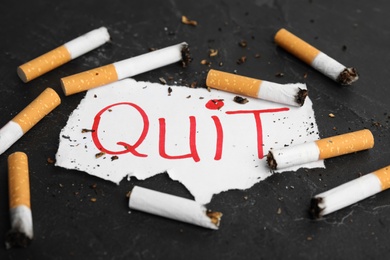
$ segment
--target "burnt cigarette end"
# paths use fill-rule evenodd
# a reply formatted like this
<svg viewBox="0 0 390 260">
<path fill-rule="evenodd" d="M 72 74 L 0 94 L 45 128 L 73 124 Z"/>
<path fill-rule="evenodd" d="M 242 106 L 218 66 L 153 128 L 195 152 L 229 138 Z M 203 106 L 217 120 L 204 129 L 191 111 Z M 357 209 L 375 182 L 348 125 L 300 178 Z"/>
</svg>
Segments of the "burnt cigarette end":
<svg viewBox="0 0 390 260">
<path fill-rule="evenodd" d="M 301 106 L 303 106 L 306 98 L 308 95 L 308 91 L 305 89 L 303 89 L 299 88 L 298 94 L 297 94 L 295 98 L 296 98 L 296 102 Z"/>
<path fill-rule="evenodd" d="M 24 248 L 28 247 L 31 243 L 32 239 L 22 232 L 14 230 L 12 230 L 8 232 L 6 236 L 6 248 L 9 249 L 13 247 L 20 247 Z"/>
<path fill-rule="evenodd" d="M 218 227 L 220 223 L 221 218 L 223 214 L 220 212 L 215 212 L 208 210 L 207 209 L 206 214 L 210 219 L 213 224 Z"/>
<path fill-rule="evenodd" d="M 182 67 L 185 68 L 189 65 L 190 62 L 192 62 L 193 58 L 191 57 L 190 52 L 189 45 L 185 44 L 181 50 L 182 58 Z"/>
<path fill-rule="evenodd" d="M 267 155 L 267 163 L 269 167 L 273 170 L 276 170 L 277 168 L 277 163 L 273 156 L 272 152 L 270 150 L 269 153 Z"/>
<path fill-rule="evenodd" d="M 320 197 L 316 198 L 312 198 L 311 201 L 310 206 L 310 210 L 309 212 L 312 219 L 318 219 L 322 217 L 323 208 L 322 210 L 319 206 L 320 202 L 321 203 L 323 199 Z"/>
<path fill-rule="evenodd" d="M 350 85 L 354 82 L 358 80 L 359 76 L 357 70 L 354 68 L 345 68 L 340 74 L 337 79 L 337 83 L 338 82 L 343 85 Z"/>
</svg>

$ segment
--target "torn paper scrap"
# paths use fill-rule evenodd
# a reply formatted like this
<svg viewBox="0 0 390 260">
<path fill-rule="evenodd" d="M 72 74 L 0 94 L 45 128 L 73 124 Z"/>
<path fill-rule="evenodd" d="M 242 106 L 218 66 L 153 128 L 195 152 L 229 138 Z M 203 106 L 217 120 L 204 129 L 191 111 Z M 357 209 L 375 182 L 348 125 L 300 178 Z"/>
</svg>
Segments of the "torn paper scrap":
<svg viewBox="0 0 390 260">
<path fill-rule="evenodd" d="M 180 197 L 136 186 L 135 186 L 130 193 L 129 202 L 129 208 L 156 215 L 203 227 L 213 229 L 218 229 L 222 215 L 222 213 L 207 210 L 204 206 L 195 201 Z"/>
<path fill-rule="evenodd" d="M 167 172 L 171 179 L 181 182 L 191 193 L 197 202 L 204 204 L 209 202 L 214 194 L 233 189 L 246 189 L 263 180 L 272 174 L 266 163 L 265 152 L 272 148 L 278 148 L 320 139 L 311 101 L 308 97 L 302 107 L 291 107 L 254 98 L 248 98 L 249 103 L 241 104 L 234 102 L 234 94 L 217 90 L 195 89 L 179 86 L 170 86 L 147 82 L 138 82 L 132 79 L 126 79 L 88 91 L 85 97 L 70 116 L 66 126 L 61 130 L 59 148 L 56 155 L 56 165 L 69 169 L 76 169 L 118 184 L 125 177 L 133 176 L 140 180 L 148 178 L 160 173 Z M 324 167 L 323 160 L 284 170 L 295 170 L 301 167 Z"/>
</svg>

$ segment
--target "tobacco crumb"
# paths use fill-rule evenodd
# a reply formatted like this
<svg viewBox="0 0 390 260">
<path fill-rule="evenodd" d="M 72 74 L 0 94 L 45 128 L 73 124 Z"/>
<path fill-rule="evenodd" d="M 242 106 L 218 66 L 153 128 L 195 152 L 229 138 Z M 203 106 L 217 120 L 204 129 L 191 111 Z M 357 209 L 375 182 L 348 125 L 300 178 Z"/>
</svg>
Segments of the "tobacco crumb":
<svg viewBox="0 0 390 260">
<path fill-rule="evenodd" d="M 204 97 L 199 97 L 199 99 L 204 99 Z"/>
<path fill-rule="evenodd" d="M 50 157 L 47 158 L 47 163 L 52 164 L 56 163 L 55 162 L 55 159 L 53 159 Z"/>
<path fill-rule="evenodd" d="M 171 87 L 168 87 L 168 96 L 171 96 L 172 91 L 173 91 Z"/>
<path fill-rule="evenodd" d="M 280 215 L 282 212 L 281 208 L 278 208 L 277 210 L 277 214 Z"/>
<path fill-rule="evenodd" d="M 219 223 L 222 216 L 222 213 L 220 212 L 215 212 L 208 210 L 207 210 L 206 214 L 210 219 L 213 224 L 217 226 L 219 226 Z"/>
<path fill-rule="evenodd" d="M 244 56 L 240 57 L 237 61 L 238 66 L 239 65 L 245 63 L 247 58 L 246 56 Z"/>
<path fill-rule="evenodd" d="M 277 163 L 273 156 L 273 155 L 270 151 L 267 155 L 267 160 L 266 158 L 268 166 L 273 170 L 276 170 L 277 166 Z"/>
<path fill-rule="evenodd" d="M 91 190 L 92 189 L 96 189 L 97 188 L 97 184 L 95 183 L 94 183 L 90 185 Z"/>
<path fill-rule="evenodd" d="M 191 98 L 191 95 L 190 95 L 186 97 L 187 99 Z"/>
<path fill-rule="evenodd" d="M 191 20 L 185 16 L 183 15 L 181 19 L 181 22 L 184 24 L 188 25 L 197 26 L 198 22 L 197 24 L 197 21 L 193 20 Z"/>
<path fill-rule="evenodd" d="M 182 67 L 185 68 L 189 65 L 189 63 L 193 60 L 191 56 L 190 51 L 189 45 L 184 45 L 181 51 L 182 57 Z"/>
<path fill-rule="evenodd" d="M 235 96 L 233 100 L 235 102 L 241 104 L 245 104 L 249 102 L 250 101 L 246 98 L 241 97 L 239 96 Z"/>
<path fill-rule="evenodd" d="M 357 80 L 358 80 L 359 76 L 356 69 L 354 68 L 345 68 L 340 74 L 337 79 L 337 82 L 341 83 L 343 85 L 350 85 Z"/>
<path fill-rule="evenodd" d="M 112 156 L 111 158 L 111 162 L 112 161 L 119 159 L 119 157 L 115 155 L 116 156 Z"/>
<path fill-rule="evenodd" d="M 239 46 L 244 48 L 247 47 L 247 42 L 245 40 L 241 40 L 238 44 L 239 44 Z"/>
<path fill-rule="evenodd" d="M 203 65 L 205 65 L 210 66 L 211 64 L 211 62 L 210 62 L 205 59 L 203 59 L 203 61 L 202 59 L 200 63 Z"/>
<path fill-rule="evenodd" d="M 131 191 L 128 191 L 126 194 L 126 198 L 130 198 L 131 194 Z"/>
<path fill-rule="evenodd" d="M 308 241 L 312 241 L 314 239 L 310 236 L 308 236 L 307 239 Z"/>
<path fill-rule="evenodd" d="M 82 133 L 95 132 L 95 130 L 93 129 L 82 129 L 81 132 Z"/>
<path fill-rule="evenodd" d="M 335 127 L 331 128 L 335 131 L 338 129 Z"/>
<path fill-rule="evenodd" d="M 308 73 L 305 73 L 303 76 L 304 80 L 305 79 L 308 77 Z"/>
<path fill-rule="evenodd" d="M 257 53 L 253 56 L 257 59 L 261 57 L 262 56 L 258 53 Z"/>
<path fill-rule="evenodd" d="M 297 104 L 300 104 L 298 105 L 303 106 L 306 98 L 308 95 L 308 90 L 299 88 L 299 90 L 297 96 L 295 97 Z"/>
<path fill-rule="evenodd" d="M 104 152 L 100 152 L 96 154 L 95 153 L 95 158 L 99 158 L 103 156 L 104 155 L 106 154 Z"/>
<path fill-rule="evenodd" d="M 328 113 L 330 114 L 328 115 L 330 118 L 334 118 L 336 116 L 332 113 Z"/>
<path fill-rule="evenodd" d="M 197 82 L 195 81 L 191 83 L 190 86 L 192 88 L 196 88 Z"/>
<path fill-rule="evenodd" d="M 223 62 L 219 62 L 219 67 L 222 67 L 223 66 Z"/>
<path fill-rule="evenodd" d="M 98 95 L 94 94 L 94 98 L 97 98 L 97 96 Z"/>
<path fill-rule="evenodd" d="M 159 80 L 163 85 L 167 84 L 166 80 L 162 77 L 160 77 Z"/>
<path fill-rule="evenodd" d="M 98 200 L 95 198 L 91 198 L 90 201 L 92 202 L 96 202 Z"/>
<path fill-rule="evenodd" d="M 248 200 L 248 196 L 244 196 L 244 200 Z"/>
<path fill-rule="evenodd" d="M 209 57 L 213 57 L 217 55 L 218 55 L 218 50 L 214 49 L 210 49 L 209 52 Z"/>
<path fill-rule="evenodd" d="M 342 51 L 346 51 L 347 50 L 347 46 L 345 45 L 342 46 Z"/>
<path fill-rule="evenodd" d="M 279 72 L 274 75 L 277 77 L 283 77 L 284 75 L 284 73 L 283 72 Z"/>
<path fill-rule="evenodd" d="M 174 78 L 173 76 L 168 76 L 168 78 L 167 76 L 168 80 L 172 81 Z"/>
</svg>

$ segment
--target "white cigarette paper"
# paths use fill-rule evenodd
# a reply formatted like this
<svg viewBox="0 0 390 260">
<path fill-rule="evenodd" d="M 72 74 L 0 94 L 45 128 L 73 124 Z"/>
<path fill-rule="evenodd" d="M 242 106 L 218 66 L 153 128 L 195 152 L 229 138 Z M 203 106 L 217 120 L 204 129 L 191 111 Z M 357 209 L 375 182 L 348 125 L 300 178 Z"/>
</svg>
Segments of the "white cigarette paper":
<svg viewBox="0 0 390 260">
<path fill-rule="evenodd" d="M 384 190 L 389 188 L 390 182 L 390 166 L 386 167 L 353 180 L 343 184 L 330 190 L 314 196 L 311 202 L 311 208 L 310 210 L 313 217 L 318 218 L 331 213 L 348 206 L 374 195 Z"/>
<path fill-rule="evenodd" d="M 133 209 L 164 217 L 212 229 L 218 229 L 222 214 L 218 212 L 210 212 L 202 205 L 195 201 L 156 191 L 136 186 L 135 186 L 131 192 L 129 200 L 129 207 Z"/>
</svg>

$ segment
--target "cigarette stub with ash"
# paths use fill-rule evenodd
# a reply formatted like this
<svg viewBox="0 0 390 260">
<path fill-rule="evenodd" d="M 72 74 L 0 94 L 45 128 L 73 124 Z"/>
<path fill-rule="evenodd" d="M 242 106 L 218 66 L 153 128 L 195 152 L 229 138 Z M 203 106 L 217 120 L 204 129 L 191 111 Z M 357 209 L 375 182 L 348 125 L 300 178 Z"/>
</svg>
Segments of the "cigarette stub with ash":
<svg viewBox="0 0 390 260">
<path fill-rule="evenodd" d="M 343 184 L 330 190 L 317 195 L 312 198 L 310 212 L 314 218 L 319 218 L 360 201 L 371 196 L 389 188 L 390 186 L 390 165 L 388 166 Z"/>
<path fill-rule="evenodd" d="M 374 146 L 374 138 L 370 130 L 366 129 L 340 135 L 314 141 L 292 146 L 286 147 L 279 149 L 271 149 L 267 155 L 267 162 L 270 168 L 274 170 L 281 169 L 302 164 L 339 156 L 363 150 L 370 149 Z"/>
<path fill-rule="evenodd" d="M 349 85 L 358 80 L 358 74 L 355 68 L 348 68 L 341 64 L 337 61 L 301 39 L 288 31 L 282 28 L 276 34 L 274 38 L 276 44 L 284 49 L 301 60 L 314 68 L 330 78 L 344 85 Z"/>
<path fill-rule="evenodd" d="M 20 112 L 10 121 L 4 126 L 0 130 L 0 155 L 4 152 L 13 144 L 35 125 L 45 116 L 49 113 L 61 103 L 60 97 L 58 95 L 53 89 L 47 88 L 34 100 L 25 108 Z"/>
<path fill-rule="evenodd" d="M 222 215 L 222 213 L 209 211 L 202 205 L 192 200 L 144 188 L 137 186 L 135 186 L 131 192 L 129 200 L 129 207 L 133 209 L 164 217 L 207 228 L 214 229 L 218 229 Z"/>
<path fill-rule="evenodd" d="M 7 233 L 6 240 L 6 248 L 17 247 L 24 247 L 28 246 L 33 238 L 33 228 L 32 215 L 30 201 L 30 191 L 29 176 L 28 159 L 26 154 L 22 152 L 15 152 L 8 157 L 8 172 L 9 194 L 10 217 L 11 221 L 11 230 Z"/>
<path fill-rule="evenodd" d="M 91 31 L 68 42 L 63 45 L 56 48 L 22 65 L 17 68 L 17 72 L 19 76 L 23 82 L 28 82 L 60 66 L 100 46 L 109 41 L 110 37 L 109 33 L 105 27 L 102 27 Z"/>
<path fill-rule="evenodd" d="M 261 99 L 293 106 L 302 106 L 307 96 L 306 84 L 302 83 L 288 84 L 280 84 L 253 78 L 233 74 L 211 69 L 208 73 L 206 81 L 206 86 L 213 88 L 233 93 Z"/>
<path fill-rule="evenodd" d="M 122 79 L 127 78 L 149 71 L 177 62 L 182 61 L 183 67 L 187 66 L 191 59 L 189 52 L 188 44 L 184 42 L 179 44 L 171 46 L 134 57 L 120 61 L 107 65 L 83 72 L 63 78 L 61 80 L 62 88 L 66 96 L 74 94 L 114 82 Z"/>
</svg>

